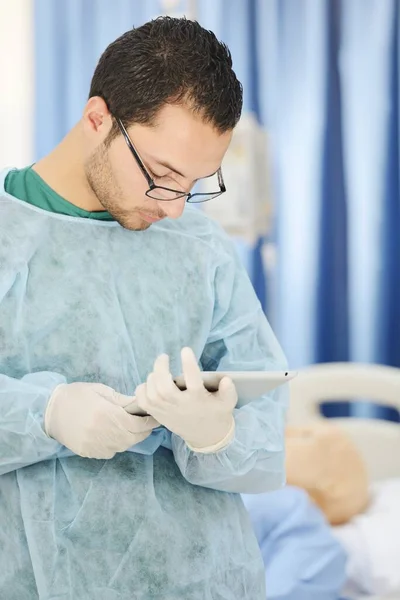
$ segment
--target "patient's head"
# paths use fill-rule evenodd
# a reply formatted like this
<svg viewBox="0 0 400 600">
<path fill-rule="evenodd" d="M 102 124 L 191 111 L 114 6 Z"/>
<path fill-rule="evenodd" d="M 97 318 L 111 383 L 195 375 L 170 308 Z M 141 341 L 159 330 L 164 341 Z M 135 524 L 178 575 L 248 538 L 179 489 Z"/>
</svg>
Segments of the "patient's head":
<svg viewBox="0 0 400 600">
<path fill-rule="evenodd" d="M 366 468 L 361 456 L 349 437 L 336 425 L 326 422 L 317 422 L 305 427 L 288 427 L 286 433 L 287 458 L 286 463 L 288 484 L 305 489 L 313 500 L 321 509 L 330 523 L 336 525 L 344 523 L 365 509 L 368 503 L 368 480 Z"/>
</svg>

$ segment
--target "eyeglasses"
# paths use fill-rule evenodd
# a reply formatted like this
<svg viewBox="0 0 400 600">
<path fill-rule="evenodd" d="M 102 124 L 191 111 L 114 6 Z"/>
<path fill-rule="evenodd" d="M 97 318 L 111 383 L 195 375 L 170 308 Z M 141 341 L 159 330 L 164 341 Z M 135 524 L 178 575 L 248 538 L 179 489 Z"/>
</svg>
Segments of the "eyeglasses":
<svg viewBox="0 0 400 600">
<path fill-rule="evenodd" d="M 223 179 L 221 168 L 218 169 L 217 173 L 219 188 L 220 188 L 218 192 L 199 193 L 188 193 L 182 190 L 177 190 L 162 186 L 156 185 L 153 179 L 147 170 L 144 164 L 134 146 L 125 127 L 120 119 L 116 117 L 114 117 L 121 132 L 130 150 L 136 161 L 150 188 L 146 192 L 146 196 L 161 201 L 170 201 L 179 199 L 185 197 L 187 202 L 192 203 L 202 203 L 213 199 L 226 192 L 226 188 Z"/>
</svg>

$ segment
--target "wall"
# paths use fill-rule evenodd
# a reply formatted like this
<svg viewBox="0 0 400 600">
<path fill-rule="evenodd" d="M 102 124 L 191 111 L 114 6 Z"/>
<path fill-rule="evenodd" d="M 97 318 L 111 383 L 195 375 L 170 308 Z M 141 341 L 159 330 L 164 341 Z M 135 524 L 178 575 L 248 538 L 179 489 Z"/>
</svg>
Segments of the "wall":
<svg viewBox="0 0 400 600">
<path fill-rule="evenodd" d="M 0 106 L 0 168 L 7 166 L 14 166 L 21 167 L 33 161 L 33 138 L 34 64 L 33 23 L 33 0 L 0 0 L 0 55 L 1 77 Z"/>
</svg>

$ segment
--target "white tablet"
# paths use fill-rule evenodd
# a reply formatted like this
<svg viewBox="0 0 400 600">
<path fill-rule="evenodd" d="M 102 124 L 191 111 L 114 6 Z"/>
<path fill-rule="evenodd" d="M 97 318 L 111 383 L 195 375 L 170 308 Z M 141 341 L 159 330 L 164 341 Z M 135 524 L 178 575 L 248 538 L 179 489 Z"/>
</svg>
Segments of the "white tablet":
<svg viewBox="0 0 400 600">
<path fill-rule="evenodd" d="M 204 385 L 208 391 L 213 392 L 217 391 L 221 380 L 225 377 L 229 377 L 235 385 L 239 399 L 237 407 L 240 407 L 254 400 L 291 380 L 296 376 L 297 372 L 281 371 L 236 371 L 238 372 L 203 371 L 202 376 Z M 175 379 L 175 384 L 182 390 L 186 389 L 184 378 L 185 377 L 181 376 Z"/>
<path fill-rule="evenodd" d="M 213 392 L 217 391 L 220 381 L 226 376 L 230 378 L 235 385 L 239 398 L 237 406 L 239 408 L 293 379 L 298 373 L 294 371 L 234 371 L 230 372 L 210 371 L 203 371 L 202 376 L 204 385 L 208 391 Z M 140 415 L 144 414 L 138 407 L 135 400 L 124 409 L 131 414 Z M 185 381 L 183 376 L 180 376 L 174 380 L 178 388 L 182 390 L 186 389 Z"/>
</svg>

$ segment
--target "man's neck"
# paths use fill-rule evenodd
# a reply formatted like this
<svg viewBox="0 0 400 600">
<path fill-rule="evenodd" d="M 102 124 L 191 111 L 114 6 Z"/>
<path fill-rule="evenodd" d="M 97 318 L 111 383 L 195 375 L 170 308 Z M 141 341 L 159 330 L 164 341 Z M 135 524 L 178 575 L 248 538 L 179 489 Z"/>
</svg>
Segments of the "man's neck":
<svg viewBox="0 0 400 600">
<path fill-rule="evenodd" d="M 82 153 L 82 142 L 79 124 L 73 128 L 55 149 L 33 166 L 33 170 L 59 195 L 77 207 L 90 212 L 95 212 L 104 210 L 89 185 L 86 176 L 84 168 L 84 161 Z"/>
</svg>

